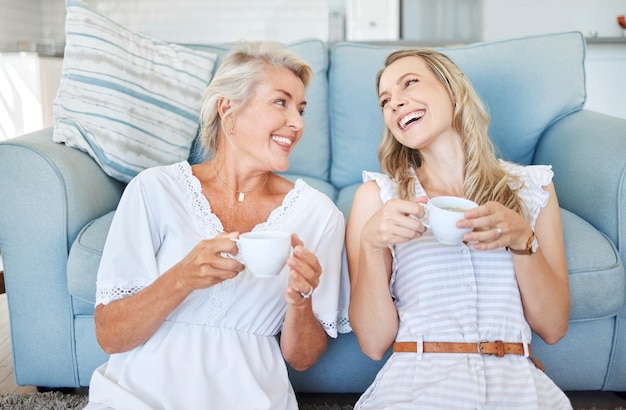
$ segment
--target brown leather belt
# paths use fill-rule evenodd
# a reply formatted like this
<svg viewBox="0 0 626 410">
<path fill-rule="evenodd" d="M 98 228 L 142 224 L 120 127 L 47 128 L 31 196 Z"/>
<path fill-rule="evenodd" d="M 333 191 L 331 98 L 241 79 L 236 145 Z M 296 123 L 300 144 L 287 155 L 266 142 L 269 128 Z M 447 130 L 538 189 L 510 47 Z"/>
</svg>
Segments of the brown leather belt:
<svg viewBox="0 0 626 410">
<path fill-rule="evenodd" d="M 481 341 L 476 343 L 456 342 L 422 342 L 423 348 L 423 353 L 455 353 L 478 354 L 485 356 L 491 356 L 502 357 L 507 354 L 512 354 L 525 356 L 524 343 L 506 343 L 497 339 L 496 341 Z M 412 352 L 417 352 L 417 342 L 394 342 L 393 347 L 393 353 Z M 537 368 L 543 371 L 545 370 L 543 364 L 532 355 L 531 346 L 528 344 L 528 355 Z"/>
</svg>

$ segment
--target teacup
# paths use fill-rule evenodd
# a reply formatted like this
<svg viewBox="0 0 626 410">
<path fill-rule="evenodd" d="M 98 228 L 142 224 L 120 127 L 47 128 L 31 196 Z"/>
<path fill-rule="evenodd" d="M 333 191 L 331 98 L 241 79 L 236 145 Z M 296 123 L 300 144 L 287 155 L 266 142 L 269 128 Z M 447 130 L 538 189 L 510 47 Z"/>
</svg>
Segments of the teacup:
<svg viewBox="0 0 626 410">
<path fill-rule="evenodd" d="M 451 196 L 439 196 L 431 199 L 425 205 L 427 213 L 428 221 L 422 221 L 423 225 L 430 229 L 433 233 L 436 239 L 443 244 L 454 245 L 462 243 L 464 234 L 473 230 L 471 228 L 461 229 L 456 227 L 456 222 L 464 218 L 464 212 L 478 206 L 475 202 L 463 198 Z"/>
<path fill-rule="evenodd" d="M 291 233 L 282 231 L 260 231 L 244 233 L 236 239 L 231 239 L 237 243 L 239 253 L 236 259 L 243 263 L 246 267 L 254 276 L 266 278 L 275 276 L 281 271 L 291 253 Z"/>
</svg>

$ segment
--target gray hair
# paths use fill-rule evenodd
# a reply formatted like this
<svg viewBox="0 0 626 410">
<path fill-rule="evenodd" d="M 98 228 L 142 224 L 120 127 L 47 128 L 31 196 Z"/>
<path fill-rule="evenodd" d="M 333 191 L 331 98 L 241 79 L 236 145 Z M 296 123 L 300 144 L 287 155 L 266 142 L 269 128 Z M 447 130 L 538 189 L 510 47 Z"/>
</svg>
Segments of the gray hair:
<svg viewBox="0 0 626 410">
<path fill-rule="evenodd" d="M 201 131 L 200 142 L 209 155 L 215 155 L 217 148 L 217 136 L 224 119 L 227 115 L 232 115 L 233 111 L 226 113 L 225 117 L 221 118 L 218 109 L 220 98 L 225 97 L 241 103 L 241 108 L 246 106 L 258 85 L 267 79 L 267 69 L 273 67 L 284 67 L 294 73 L 307 87 L 313 75 L 311 67 L 302 59 L 279 43 L 270 41 L 243 43 L 230 52 L 224 59 L 204 93 L 201 115 Z"/>
</svg>

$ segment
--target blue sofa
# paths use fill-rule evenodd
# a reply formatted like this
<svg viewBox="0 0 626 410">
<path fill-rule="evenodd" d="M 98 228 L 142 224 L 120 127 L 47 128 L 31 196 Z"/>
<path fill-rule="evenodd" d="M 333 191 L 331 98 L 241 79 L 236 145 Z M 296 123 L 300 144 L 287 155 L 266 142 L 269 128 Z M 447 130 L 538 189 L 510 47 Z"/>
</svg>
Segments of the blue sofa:
<svg viewBox="0 0 626 410">
<path fill-rule="evenodd" d="M 548 346 L 535 336 L 532 350 L 546 366 L 546 371 L 563 390 L 599 390 L 626 391 L 626 328 L 624 259 L 626 250 L 626 120 L 585 110 L 585 40 L 579 32 L 569 32 L 448 48 L 443 50 L 463 68 L 493 115 L 490 133 L 501 157 L 524 164 L 551 164 L 555 173 L 554 181 L 561 205 L 572 301 L 569 332 L 557 345 Z M 110 221 L 125 184 L 107 176 L 87 153 L 53 142 L 51 128 L 0 143 L 0 238 L 10 316 L 16 383 L 46 387 L 87 387 L 93 370 L 107 359 L 95 340 L 93 319 L 96 270 Z M 330 196 L 347 216 L 354 192 L 361 181 L 361 170 L 379 170 L 376 154 L 383 126 L 375 92 L 375 76 L 388 52 L 407 45 L 403 43 L 370 45 L 350 42 L 329 45 L 313 39 L 288 45 L 312 65 L 316 77 L 307 91 L 308 104 L 304 137 L 293 153 L 288 178 L 300 177 Z M 384 361 L 372 361 L 361 353 L 354 335 L 350 332 L 330 341 L 327 350 L 315 366 L 304 372 L 289 371 L 297 392 L 362 392 L 371 382 Z M 229 48 L 219 44 L 193 46 L 223 56 Z"/>
</svg>

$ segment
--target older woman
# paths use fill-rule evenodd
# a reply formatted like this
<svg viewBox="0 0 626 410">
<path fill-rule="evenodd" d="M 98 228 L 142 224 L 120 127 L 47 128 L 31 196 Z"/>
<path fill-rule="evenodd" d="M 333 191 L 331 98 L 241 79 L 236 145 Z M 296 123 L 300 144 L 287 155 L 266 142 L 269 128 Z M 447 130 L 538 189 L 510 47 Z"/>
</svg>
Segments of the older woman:
<svg viewBox="0 0 626 410">
<path fill-rule="evenodd" d="M 365 354 L 379 360 L 391 347 L 394 352 L 355 407 L 359 409 L 430 409 L 434 408 L 529 409 L 562 409 L 571 407 L 567 398 L 541 369 L 530 348 L 532 330 L 548 343 L 555 343 L 566 334 L 570 306 L 567 270 L 559 209 L 549 166 L 522 166 L 497 159 L 488 137 L 489 116 L 467 78 L 449 58 L 433 50 L 400 50 L 389 55 L 378 77 L 378 95 L 386 130 L 378 153 L 384 173 L 365 172 L 364 183 L 356 194 L 348 225 L 346 240 L 351 281 L 350 323 Z M 480 206 L 464 212 L 464 219 L 456 223 L 458 228 L 469 228 L 462 243 L 450 246 L 439 242 L 420 220 L 425 216 L 423 203 L 437 196 L 467 197 Z"/>
<path fill-rule="evenodd" d="M 203 104 L 201 141 L 212 159 L 193 166 L 186 162 L 146 170 L 130 182 L 117 209 L 104 250 L 98 276 L 95 317 L 98 342 L 111 359 L 93 373 L 88 409 L 109 408 L 156 409 L 226 408 L 257 409 L 294 409 L 298 407 L 284 361 L 300 371 L 314 364 L 326 347 L 327 336 L 336 337 L 337 331 L 341 258 L 344 236 L 344 219 L 330 199 L 298 179 L 294 184 L 275 173 L 288 169 L 289 155 L 302 136 L 306 86 L 313 74 L 309 66 L 276 42 L 248 43 L 227 55 L 206 91 Z M 232 254 L 238 254 L 234 239 L 243 232 L 277 230 L 292 232 L 293 254 L 279 275 L 271 278 L 255 278 Z"/>
</svg>

